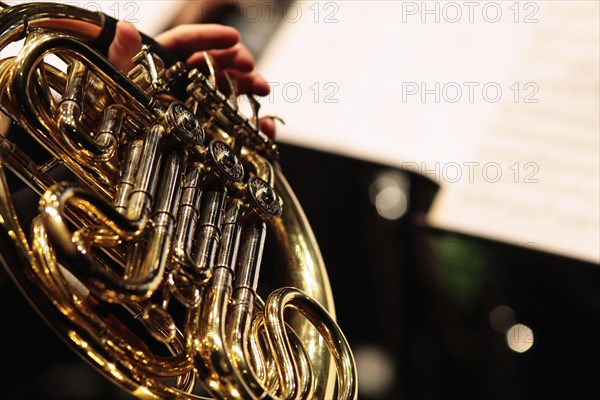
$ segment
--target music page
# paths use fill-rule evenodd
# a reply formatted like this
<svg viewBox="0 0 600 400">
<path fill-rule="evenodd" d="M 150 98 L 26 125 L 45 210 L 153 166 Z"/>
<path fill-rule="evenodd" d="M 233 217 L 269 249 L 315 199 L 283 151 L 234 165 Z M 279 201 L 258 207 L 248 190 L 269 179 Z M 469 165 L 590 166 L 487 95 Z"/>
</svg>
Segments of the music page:
<svg viewBox="0 0 600 400">
<path fill-rule="evenodd" d="M 305 2 L 298 2 L 284 14 L 285 22 L 259 62 L 259 69 L 271 82 L 272 92 L 262 109 L 283 117 L 287 123 L 279 129 L 279 140 L 404 168 L 424 175 L 440 184 L 440 192 L 428 217 L 430 225 L 599 263 L 599 145 L 599 3 L 595 1 L 420 2 L 394 1 Z"/>
</svg>

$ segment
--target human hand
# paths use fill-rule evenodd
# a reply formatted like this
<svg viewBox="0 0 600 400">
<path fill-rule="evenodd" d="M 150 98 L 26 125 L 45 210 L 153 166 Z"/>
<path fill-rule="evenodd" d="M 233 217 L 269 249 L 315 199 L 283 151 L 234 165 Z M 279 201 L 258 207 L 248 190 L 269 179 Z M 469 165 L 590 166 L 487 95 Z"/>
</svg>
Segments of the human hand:
<svg viewBox="0 0 600 400">
<path fill-rule="evenodd" d="M 254 70 L 255 64 L 254 58 L 247 48 L 240 42 L 240 34 L 236 29 L 227 26 L 214 24 L 191 24 L 181 25 L 160 34 L 154 39 L 161 45 L 186 61 L 187 65 L 193 68 L 204 64 L 203 51 L 207 51 L 220 71 L 221 76 L 226 71 L 232 79 L 236 81 L 239 93 L 265 96 L 269 94 L 270 90 L 268 83 L 259 73 Z M 130 22 L 118 21 L 114 39 L 109 48 L 108 55 L 109 60 L 122 71 L 128 72 L 132 67 L 131 59 L 140 51 L 142 40 L 138 31 Z M 272 138 L 275 136 L 275 124 L 272 118 L 261 118 L 260 123 L 260 130 Z"/>
</svg>

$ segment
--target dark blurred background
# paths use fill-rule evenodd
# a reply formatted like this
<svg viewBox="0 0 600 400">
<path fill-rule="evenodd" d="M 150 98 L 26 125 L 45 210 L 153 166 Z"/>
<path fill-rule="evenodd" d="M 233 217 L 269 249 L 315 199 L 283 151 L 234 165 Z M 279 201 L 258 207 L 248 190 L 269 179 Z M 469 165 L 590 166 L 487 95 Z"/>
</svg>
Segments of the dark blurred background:
<svg viewBox="0 0 600 400">
<path fill-rule="evenodd" d="M 359 371 L 359 399 L 364 400 L 468 398 L 487 399 L 576 398 L 596 398 L 597 362 L 600 356 L 600 271 L 599 266 L 540 252 L 534 242 L 515 246 L 428 227 L 424 217 L 437 193 L 438 186 L 424 177 L 397 168 L 281 143 L 282 166 L 312 225 L 329 272 L 339 323 L 353 348 Z M 2 269 L 0 273 L 0 333 L 7 354 L 0 392 L 0 399 L 127 399 L 131 398 L 74 355 L 37 316 Z M 190 22 L 216 22 L 237 26 L 250 50 L 258 57 L 277 24 L 244 24 L 247 20 L 236 18 L 240 2 L 204 2 L 208 4 L 200 11 L 192 5 L 167 26 Z"/>
</svg>

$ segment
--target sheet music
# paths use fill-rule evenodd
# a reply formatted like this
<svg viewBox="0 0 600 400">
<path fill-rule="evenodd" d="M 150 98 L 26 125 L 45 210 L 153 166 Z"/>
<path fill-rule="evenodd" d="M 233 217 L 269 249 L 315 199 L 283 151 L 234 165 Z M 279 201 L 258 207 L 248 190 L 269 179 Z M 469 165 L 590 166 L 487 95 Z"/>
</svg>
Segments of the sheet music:
<svg viewBox="0 0 600 400">
<path fill-rule="evenodd" d="M 426 2 L 394 1 L 350 1 L 330 2 L 300 1 L 286 14 L 287 18 L 259 61 L 258 68 L 272 84 L 272 94 L 263 103 L 264 112 L 281 116 L 287 123 L 279 129 L 279 140 L 398 166 L 408 162 L 432 164 L 467 159 L 471 156 L 473 139 L 480 135 L 498 105 L 484 100 L 482 89 L 487 83 L 499 84 L 506 97 L 510 91 L 510 71 L 515 68 L 516 57 L 528 43 L 535 24 L 514 23 L 510 3 L 482 2 L 472 11 L 457 2 L 461 16 L 457 23 L 449 22 L 456 16 L 443 2 Z M 495 23 L 490 22 L 494 16 L 492 7 L 484 8 L 488 4 L 499 4 L 502 17 Z M 454 90 L 460 90 L 460 99 L 455 102 L 448 101 Z M 437 8 L 438 12 L 426 13 Z"/>
<path fill-rule="evenodd" d="M 413 170 L 436 180 L 442 186 L 428 219 L 432 225 L 599 263 L 599 85 L 599 15 L 597 1 L 472 2 L 473 9 L 460 2 L 353 1 L 333 2 L 297 2 L 303 17 L 283 25 L 258 67 L 276 85 L 269 101 L 263 107 L 267 112 L 283 116 L 288 124 L 278 130 L 280 140 Z M 336 23 L 324 23 L 325 12 Z M 499 8 L 501 18 L 493 16 Z"/>
<path fill-rule="evenodd" d="M 600 259 L 599 216 L 600 201 L 599 194 L 600 177 L 599 168 L 600 131 L 599 124 L 600 71 L 599 58 L 598 2 L 586 2 L 577 7 L 559 2 L 549 2 L 544 8 L 544 21 L 536 30 L 533 43 L 520 56 L 520 67 L 514 71 L 514 80 L 518 82 L 533 80 L 539 89 L 534 103 L 510 102 L 502 105 L 491 120 L 485 136 L 481 136 L 475 153 L 482 162 L 494 162 L 502 166 L 503 178 L 496 183 L 490 183 L 496 178 L 480 179 L 471 184 L 445 185 L 434 205 L 430 218 L 432 224 L 590 261 L 598 263 Z"/>
</svg>

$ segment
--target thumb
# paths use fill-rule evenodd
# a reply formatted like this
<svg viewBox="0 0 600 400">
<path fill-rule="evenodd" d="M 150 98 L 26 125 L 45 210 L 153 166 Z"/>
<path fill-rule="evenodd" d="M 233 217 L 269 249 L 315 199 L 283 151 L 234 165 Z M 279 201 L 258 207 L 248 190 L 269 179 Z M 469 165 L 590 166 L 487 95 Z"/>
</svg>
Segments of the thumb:
<svg viewBox="0 0 600 400">
<path fill-rule="evenodd" d="M 262 118 L 259 120 L 260 130 L 272 139 L 274 140 L 276 135 L 276 127 L 275 122 L 276 118 L 266 116 Z"/>
<path fill-rule="evenodd" d="M 132 68 L 132 58 L 141 50 L 142 39 L 140 34 L 132 23 L 122 21 L 118 21 L 114 39 L 109 48 L 108 53 L 109 62 L 111 62 L 122 71 L 126 73 Z"/>
</svg>

